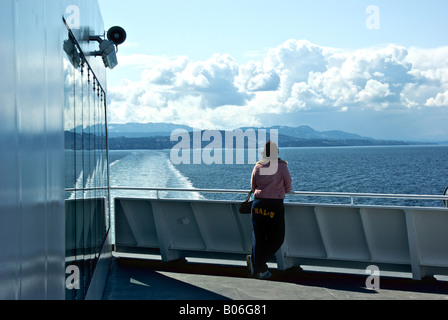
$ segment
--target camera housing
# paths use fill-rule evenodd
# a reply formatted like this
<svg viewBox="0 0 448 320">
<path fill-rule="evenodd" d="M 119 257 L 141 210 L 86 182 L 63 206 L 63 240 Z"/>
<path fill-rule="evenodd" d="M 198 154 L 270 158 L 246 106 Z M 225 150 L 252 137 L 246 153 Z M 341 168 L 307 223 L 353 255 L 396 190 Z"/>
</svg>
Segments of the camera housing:
<svg viewBox="0 0 448 320">
<path fill-rule="evenodd" d="M 114 69 L 118 64 L 116 52 L 118 51 L 118 46 L 124 43 L 127 37 L 125 30 L 120 27 L 116 26 L 109 29 L 107 33 L 107 39 L 109 40 L 104 39 L 99 36 L 93 36 L 89 37 L 89 41 L 96 41 L 100 44 L 99 51 L 92 52 L 90 55 L 97 56 L 102 56 L 102 58 L 106 68 Z"/>
<path fill-rule="evenodd" d="M 100 50 L 102 57 L 105 66 L 111 69 L 115 68 L 118 64 L 118 62 L 116 52 L 116 48 L 113 42 L 107 40 L 103 40 L 100 44 Z"/>
</svg>

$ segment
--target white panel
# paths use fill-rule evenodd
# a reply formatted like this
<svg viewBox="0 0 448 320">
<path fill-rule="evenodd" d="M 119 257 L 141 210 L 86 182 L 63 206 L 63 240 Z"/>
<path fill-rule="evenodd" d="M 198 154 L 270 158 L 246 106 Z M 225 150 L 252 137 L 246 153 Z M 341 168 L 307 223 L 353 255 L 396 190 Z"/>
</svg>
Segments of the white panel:
<svg viewBox="0 0 448 320">
<path fill-rule="evenodd" d="M 64 96 L 63 90 L 64 82 L 62 64 L 62 41 L 67 32 L 62 22 L 62 16 L 68 4 L 79 4 L 86 16 L 86 20 L 92 19 L 96 26 L 102 25 L 97 1 L 75 0 L 50 1 L 42 0 L 1 0 L 0 5 L 0 28 L 2 32 L 0 43 L 0 144 L 0 299 L 65 299 L 65 266 L 64 161 L 64 121 L 63 116 Z M 104 66 L 100 68 L 102 62 L 100 58 L 94 65 L 100 72 L 101 79 L 105 79 Z"/>
<path fill-rule="evenodd" d="M 0 299 L 19 299 L 20 293 L 20 219 L 18 219 L 17 210 L 19 203 L 18 191 L 19 187 L 19 166 L 17 160 L 18 141 L 15 100 L 16 82 L 15 28 L 14 9 L 14 0 L 5 0 L 0 2 L 0 28 L 3 32 L 0 38 L 0 68 L 1 72 L 0 85 L 0 182 Z"/>
<path fill-rule="evenodd" d="M 419 251 L 421 265 L 436 266 L 448 266 L 448 212 L 444 214 L 439 212 L 425 211 L 424 212 L 414 211 L 414 219 L 418 249 Z"/>
<path fill-rule="evenodd" d="M 65 34 L 64 29 L 60 22 L 61 12 L 59 6 L 51 5 L 46 1 L 46 19 L 45 23 L 46 35 L 46 58 L 45 62 L 47 83 L 46 90 L 46 102 L 45 119 L 47 156 L 46 154 L 47 182 L 46 200 L 47 206 L 47 219 L 46 224 L 47 240 L 47 299 L 60 299 L 65 293 L 65 249 L 63 245 L 65 241 L 65 206 L 63 200 L 65 196 L 64 187 L 65 170 L 64 147 L 64 118 L 63 110 L 64 92 L 62 56 L 62 51 L 60 45 L 62 38 Z"/>
<path fill-rule="evenodd" d="M 126 201 L 121 201 L 121 205 L 133 235 L 134 235 L 136 242 L 136 246 L 141 247 L 157 248 L 159 244 L 151 205 L 149 201 L 138 201 L 128 200 Z"/>
<path fill-rule="evenodd" d="M 121 203 L 127 201 L 119 199 L 115 199 L 115 203 L 114 206 L 115 210 L 114 214 L 115 232 L 115 244 L 123 246 L 137 246 L 137 241 L 133 233 L 123 209 Z"/>
<path fill-rule="evenodd" d="M 205 250 L 205 244 L 202 237 L 190 204 L 190 202 L 161 201 L 157 203 L 161 211 L 161 215 L 156 216 L 156 219 L 162 219 L 166 229 L 162 231 L 165 233 L 168 232 L 170 239 L 169 245 L 171 249 L 194 250 Z"/>
<path fill-rule="evenodd" d="M 367 238 L 367 240 L 372 257 L 372 261 L 379 262 L 410 263 L 410 259 L 408 237 L 407 233 L 405 213 L 401 210 L 365 208 L 361 210 L 362 219 Z"/>
<path fill-rule="evenodd" d="M 361 221 L 359 214 L 359 210 L 355 208 L 333 207 L 316 207 L 315 210 L 328 257 L 335 259 L 343 259 L 367 261 L 370 260 L 370 254 L 366 242 Z"/>
<path fill-rule="evenodd" d="M 241 235 L 241 239 L 242 239 L 245 250 L 245 251 L 250 253 L 252 251 L 253 239 L 252 221 L 251 216 L 250 214 L 239 214 L 239 210 L 240 204 L 238 203 L 236 204 L 232 204 L 232 212 L 237 215 L 237 220 Z"/>
<path fill-rule="evenodd" d="M 206 243 L 207 250 L 241 253 L 246 252 L 243 246 L 244 240 L 240 231 L 230 203 L 226 205 L 218 203 L 202 203 L 194 202 L 192 205 L 193 210 L 202 234 Z"/>
<path fill-rule="evenodd" d="M 46 250 L 47 240 L 45 232 L 45 225 L 47 221 L 46 208 L 47 171 L 46 164 L 46 136 L 45 132 L 46 100 L 45 41 L 44 19 L 36 19 L 45 16 L 45 9 L 42 1 L 22 0 L 17 2 L 18 29 L 16 35 L 16 42 L 18 62 L 18 121 L 20 178 L 21 242 L 21 259 L 26 262 L 21 265 L 21 299 L 36 299 L 46 296 Z M 29 37 L 32 29 L 34 37 Z"/>
<path fill-rule="evenodd" d="M 313 207 L 299 206 L 286 205 L 285 220 L 286 230 L 286 234 L 285 236 L 288 247 L 287 255 L 291 257 L 326 257 L 326 254 L 318 224 Z"/>
</svg>

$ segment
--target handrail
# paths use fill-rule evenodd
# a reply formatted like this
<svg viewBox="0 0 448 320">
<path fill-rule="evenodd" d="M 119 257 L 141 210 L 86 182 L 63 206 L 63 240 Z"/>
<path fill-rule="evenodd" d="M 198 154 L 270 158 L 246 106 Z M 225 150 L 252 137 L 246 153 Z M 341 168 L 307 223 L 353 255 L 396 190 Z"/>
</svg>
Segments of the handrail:
<svg viewBox="0 0 448 320">
<path fill-rule="evenodd" d="M 66 187 L 65 192 L 79 192 L 83 191 L 84 192 L 91 191 L 108 190 L 109 190 L 109 187 L 96 187 L 90 188 L 90 187 L 88 188 L 67 188 Z"/>
<path fill-rule="evenodd" d="M 425 195 L 403 194 L 390 194 L 368 193 L 358 193 L 336 192 L 319 192 L 299 191 L 290 192 L 289 195 L 310 196 L 318 196 L 341 197 L 356 197 L 379 198 L 393 198 L 416 199 L 446 200 L 448 200 L 448 195 L 443 195 L 439 196 L 435 195 Z M 111 187 L 110 190 L 126 190 L 143 191 L 182 192 L 193 192 L 216 193 L 229 193 L 240 194 L 244 193 L 247 194 L 250 190 L 222 189 L 206 189 L 184 188 L 167 188 L 145 187 L 118 187 Z"/>
<path fill-rule="evenodd" d="M 447 208 L 448 202 L 448 195 L 446 190 L 444 195 L 429 195 L 407 194 L 392 194 L 370 193 L 333 192 L 321 192 L 299 191 L 290 192 L 288 195 L 295 196 L 317 197 L 350 198 L 350 203 L 353 207 L 355 198 L 389 199 L 429 200 L 442 200 Z M 247 194 L 250 190 L 222 189 L 205 189 L 183 188 L 169 188 L 147 187 L 124 187 L 117 186 L 109 188 L 104 187 L 76 189 L 74 188 L 68 188 L 64 190 L 67 192 L 85 192 L 111 189 L 109 190 L 146 191 L 156 191 L 156 197 L 159 198 L 159 192 L 191 192 L 214 193 L 241 194 Z"/>
<path fill-rule="evenodd" d="M 228 193 L 239 194 L 244 193 L 248 194 L 249 190 L 242 190 L 220 189 L 203 189 L 181 188 L 167 188 L 145 187 L 112 187 L 109 189 L 114 190 L 120 190 L 143 191 L 154 191 L 171 192 L 169 191 L 176 192 L 193 192 L 216 193 Z"/>
<path fill-rule="evenodd" d="M 351 204 L 354 205 L 354 198 L 379 198 L 400 199 L 423 200 L 437 200 L 448 201 L 448 195 L 426 195 L 404 194 L 390 194 L 368 193 L 333 192 L 317 192 L 299 191 L 295 191 L 288 194 L 295 196 L 309 196 L 343 198 L 351 198 Z M 215 193 L 246 194 L 250 191 L 248 190 L 217 189 L 198 189 L 176 188 L 133 187 L 111 187 L 110 190 L 122 190 L 145 191 L 156 191 L 158 196 L 158 192 L 192 192 Z"/>
</svg>

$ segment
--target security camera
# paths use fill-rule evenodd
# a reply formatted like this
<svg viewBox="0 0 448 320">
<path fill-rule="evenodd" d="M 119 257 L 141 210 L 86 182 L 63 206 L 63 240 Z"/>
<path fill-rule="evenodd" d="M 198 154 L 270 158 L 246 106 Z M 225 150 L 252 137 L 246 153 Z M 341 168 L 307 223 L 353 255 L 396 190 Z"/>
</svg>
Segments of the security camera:
<svg viewBox="0 0 448 320">
<path fill-rule="evenodd" d="M 115 68 L 118 64 L 118 62 L 116 52 L 116 48 L 114 42 L 106 40 L 103 40 L 100 44 L 100 50 L 105 66 L 110 68 L 111 69 Z"/>
<path fill-rule="evenodd" d="M 93 40 L 97 40 L 100 44 L 99 49 L 101 50 L 92 52 L 88 55 L 95 56 L 102 56 L 102 58 L 106 68 L 108 67 L 108 68 L 112 69 L 116 67 L 118 63 L 118 62 L 116 54 L 116 50 L 117 50 L 114 42 L 107 40 L 102 40 L 101 38 L 97 37 L 92 37 L 89 39 Z"/>
<path fill-rule="evenodd" d="M 119 45 L 125 42 L 127 36 L 125 31 L 123 28 L 115 26 L 109 29 L 107 35 L 108 40 L 103 39 L 99 36 L 93 36 L 89 37 L 89 41 L 95 41 L 99 42 L 100 46 L 100 50 L 94 52 L 90 55 L 98 56 L 102 56 L 103 61 L 106 67 L 111 69 L 115 68 L 118 64 L 117 56 L 116 54 L 118 46 Z"/>
</svg>

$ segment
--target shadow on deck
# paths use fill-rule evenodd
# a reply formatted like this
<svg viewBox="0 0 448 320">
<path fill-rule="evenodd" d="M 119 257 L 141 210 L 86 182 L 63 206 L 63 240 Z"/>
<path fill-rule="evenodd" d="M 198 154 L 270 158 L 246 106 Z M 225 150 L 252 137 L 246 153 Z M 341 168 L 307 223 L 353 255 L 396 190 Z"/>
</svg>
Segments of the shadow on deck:
<svg viewBox="0 0 448 320">
<path fill-rule="evenodd" d="M 168 263 L 156 260 L 145 260 L 132 258 L 114 257 L 103 299 L 108 300 L 448 300 L 448 282 L 437 280 L 419 281 L 408 278 L 384 276 L 380 276 L 380 290 L 367 290 L 366 281 L 368 275 L 341 273 L 334 271 L 324 271 L 295 268 L 286 271 L 272 270 L 272 278 L 268 280 L 257 280 L 249 277 L 245 266 L 224 265 L 218 264 L 194 263 L 183 260 Z"/>
</svg>

